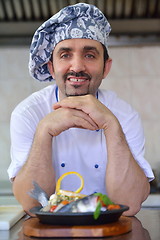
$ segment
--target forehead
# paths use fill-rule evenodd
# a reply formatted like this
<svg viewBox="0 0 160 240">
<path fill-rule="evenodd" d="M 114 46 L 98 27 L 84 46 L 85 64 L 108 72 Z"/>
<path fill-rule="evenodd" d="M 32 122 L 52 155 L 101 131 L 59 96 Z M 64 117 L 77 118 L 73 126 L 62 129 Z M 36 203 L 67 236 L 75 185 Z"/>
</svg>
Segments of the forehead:
<svg viewBox="0 0 160 240">
<path fill-rule="evenodd" d="M 66 49 L 64 48 L 68 49 L 67 48 L 72 50 L 72 51 L 88 49 L 91 48 L 89 49 L 94 49 L 100 52 L 101 51 L 103 51 L 103 48 L 101 43 L 95 40 L 87 39 L 67 39 L 62 41 L 57 44 L 54 50 L 54 52 L 58 52 L 61 49 Z"/>
</svg>

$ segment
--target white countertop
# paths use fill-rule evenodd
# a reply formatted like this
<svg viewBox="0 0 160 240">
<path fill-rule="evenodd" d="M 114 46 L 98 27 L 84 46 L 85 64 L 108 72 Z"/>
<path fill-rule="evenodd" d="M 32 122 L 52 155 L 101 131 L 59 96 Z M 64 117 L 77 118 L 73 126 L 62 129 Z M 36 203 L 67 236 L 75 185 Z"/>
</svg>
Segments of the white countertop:
<svg viewBox="0 0 160 240">
<path fill-rule="evenodd" d="M 160 208 L 160 194 L 150 194 L 147 199 L 143 202 L 142 207 L 155 208 Z"/>
<path fill-rule="evenodd" d="M 15 196 L 0 196 L 0 230 L 8 230 L 24 216 L 25 214 L 21 206 L 14 197 Z"/>
</svg>

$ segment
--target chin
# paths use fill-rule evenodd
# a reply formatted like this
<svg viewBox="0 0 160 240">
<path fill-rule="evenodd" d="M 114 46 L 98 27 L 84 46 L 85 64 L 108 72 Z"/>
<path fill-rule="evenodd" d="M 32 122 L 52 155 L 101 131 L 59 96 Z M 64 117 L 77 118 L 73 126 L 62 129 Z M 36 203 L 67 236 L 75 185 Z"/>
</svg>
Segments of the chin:
<svg viewBox="0 0 160 240">
<path fill-rule="evenodd" d="M 81 93 L 77 94 L 79 93 L 75 93 L 73 94 L 66 94 L 67 97 L 69 97 L 73 96 L 71 97 L 76 96 L 83 96 L 88 94 L 90 93 Z"/>
</svg>

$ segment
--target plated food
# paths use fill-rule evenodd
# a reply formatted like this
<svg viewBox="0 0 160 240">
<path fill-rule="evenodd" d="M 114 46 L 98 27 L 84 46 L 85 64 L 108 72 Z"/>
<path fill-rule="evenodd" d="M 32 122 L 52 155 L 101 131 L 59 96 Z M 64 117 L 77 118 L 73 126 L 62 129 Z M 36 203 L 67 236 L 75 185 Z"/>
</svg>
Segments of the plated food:
<svg viewBox="0 0 160 240">
<path fill-rule="evenodd" d="M 68 173 L 64 173 L 58 180 L 56 185 L 56 189 L 55 193 L 51 195 L 49 199 L 48 204 L 48 205 L 40 210 L 45 211 L 56 212 L 58 211 L 64 206 L 74 201 L 78 201 L 76 200 L 81 199 L 87 196 L 79 193 L 82 191 L 84 184 L 84 180 L 82 176 L 79 173 L 75 172 L 66 172 Z M 66 191 L 61 189 L 61 183 L 64 178 L 70 174 L 74 174 L 76 175 L 80 178 L 81 184 L 80 186 L 75 192 L 71 191 Z"/>
<path fill-rule="evenodd" d="M 37 207 L 31 210 L 32 213 L 35 213 L 42 223 L 46 223 L 60 225 L 58 224 L 69 225 L 76 225 L 101 224 L 110 222 L 117 221 L 124 211 L 127 211 L 129 208 L 126 206 L 118 204 L 114 204 L 108 197 L 108 196 L 101 193 L 94 193 L 90 195 L 85 195 L 80 193 L 84 185 L 84 181 L 82 177 L 79 173 L 75 172 L 69 172 L 64 174 L 58 179 L 56 187 L 56 192 L 49 197 L 45 202 L 46 203 L 42 205 L 42 201 L 38 201 L 41 203 L 42 207 Z M 60 189 L 61 185 L 61 182 L 66 176 L 71 174 L 75 174 L 79 177 L 81 181 L 81 185 L 75 192 L 67 191 Z M 34 184 L 35 189 L 29 195 L 37 199 L 41 199 L 37 196 L 34 196 L 40 191 L 41 196 L 45 197 L 45 193 L 41 194 L 43 190 L 40 188 L 38 192 L 38 183 Z"/>
</svg>

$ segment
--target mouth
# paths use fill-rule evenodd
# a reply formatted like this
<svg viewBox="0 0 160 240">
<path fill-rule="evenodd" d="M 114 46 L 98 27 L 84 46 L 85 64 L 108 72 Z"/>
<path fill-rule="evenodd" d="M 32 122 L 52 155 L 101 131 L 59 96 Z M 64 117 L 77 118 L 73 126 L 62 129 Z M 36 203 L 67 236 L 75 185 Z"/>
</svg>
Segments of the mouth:
<svg viewBox="0 0 160 240">
<path fill-rule="evenodd" d="M 82 83 L 87 81 L 88 80 L 90 79 L 86 78 L 82 78 L 72 77 L 68 77 L 67 80 L 74 83 Z"/>
<path fill-rule="evenodd" d="M 72 85 L 77 88 L 78 87 L 82 86 L 86 84 L 88 85 L 88 83 L 91 79 L 91 76 L 89 74 L 82 72 L 77 72 L 79 73 L 73 72 L 69 72 L 71 73 L 66 74 L 66 81 Z"/>
</svg>

